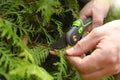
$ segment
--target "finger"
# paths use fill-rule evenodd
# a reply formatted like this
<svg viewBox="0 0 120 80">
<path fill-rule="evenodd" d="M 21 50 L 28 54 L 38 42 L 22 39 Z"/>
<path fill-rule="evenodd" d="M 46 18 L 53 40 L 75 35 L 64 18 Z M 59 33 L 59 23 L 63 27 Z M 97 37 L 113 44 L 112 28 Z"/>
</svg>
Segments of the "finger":
<svg viewBox="0 0 120 80">
<path fill-rule="evenodd" d="M 107 54 L 111 53 L 107 50 L 108 51 L 101 49 L 103 48 L 97 48 L 96 50 L 92 52 L 92 54 L 87 56 L 83 58 L 82 58 L 78 56 L 68 56 L 68 58 L 71 63 L 72 64 L 81 72 L 79 73 L 83 73 L 86 74 L 94 72 L 102 69 L 109 66 L 117 64 L 116 63 L 116 58 L 114 58 L 108 55 L 108 57 L 105 57 L 107 56 L 103 54 Z"/>
<path fill-rule="evenodd" d="M 92 2 L 90 2 L 84 6 L 80 12 L 80 13 L 79 17 L 83 20 L 84 20 L 88 17 L 91 17 L 92 15 L 92 10 L 91 12 L 92 5 L 91 7 L 92 3 L 91 5 Z"/>
<path fill-rule="evenodd" d="M 86 12 L 81 12 L 80 15 L 80 19 L 85 20 L 89 17 L 93 16 L 92 15 L 90 11 Z M 92 24 L 88 27 L 87 27 L 86 31 L 90 32 L 93 28 L 92 29 Z"/>
<path fill-rule="evenodd" d="M 116 67 L 116 68 L 112 66 L 108 67 L 104 69 L 98 71 L 88 74 L 81 74 L 81 77 L 85 80 L 94 80 L 92 79 L 97 80 L 98 80 L 104 77 L 112 75 L 118 73 L 118 68 L 120 67 Z"/>
<path fill-rule="evenodd" d="M 67 56 L 67 58 L 74 67 L 81 73 L 83 73 L 81 69 L 85 68 L 83 67 L 85 66 L 81 65 L 82 63 L 86 64 L 88 63 L 83 62 L 82 58 L 79 56 Z"/>
<path fill-rule="evenodd" d="M 90 9 L 89 10 L 88 8 L 86 13 L 86 9 L 83 8 L 80 12 L 80 17 L 79 15 L 80 19 L 84 20 L 91 16 L 92 16 Z"/>
<path fill-rule="evenodd" d="M 66 50 L 66 54 L 69 55 L 81 55 L 85 53 L 90 50 L 96 46 L 96 43 L 97 45 L 100 40 L 100 35 L 99 34 L 100 30 L 98 33 L 98 30 L 95 30 L 91 32 L 85 37 L 79 41 L 78 41 L 76 45 L 71 48 Z"/>
<path fill-rule="evenodd" d="M 93 72 L 101 69 L 101 64 L 98 63 L 101 63 L 97 61 L 101 61 L 96 59 L 99 59 L 99 55 L 95 55 L 94 53 L 99 53 L 99 50 L 95 50 L 93 53 L 93 54 L 87 56 L 83 58 L 82 58 L 78 56 L 69 56 L 67 57 L 71 64 L 72 64 L 81 72 L 79 73 L 84 73 L 84 74 Z M 97 56 L 97 57 L 96 58 L 96 56 Z"/>
<path fill-rule="evenodd" d="M 105 16 L 101 14 L 103 13 L 99 13 L 98 15 L 98 11 L 94 11 L 93 13 L 93 17 L 92 28 L 93 29 L 96 27 L 103 25 L 104 17 Z M 102 15 L 99 15 L 100 14 Z"/>
<path fill-rule="evenodd" d="M 80 19 L 85 20 L 89 17 L 92 17 L 92 12 L 90 8 L 88 8 L 89 6 L 89 4 L 87 5 L 80 11 L 80 16 L 79 14 Z M 86 31 L 90 32 L 91 28 L 91 24 L 89 27 L 87 27 Z M 90 7 L 91 7 L 91 6 L 90 5 Z"/>
</svg>

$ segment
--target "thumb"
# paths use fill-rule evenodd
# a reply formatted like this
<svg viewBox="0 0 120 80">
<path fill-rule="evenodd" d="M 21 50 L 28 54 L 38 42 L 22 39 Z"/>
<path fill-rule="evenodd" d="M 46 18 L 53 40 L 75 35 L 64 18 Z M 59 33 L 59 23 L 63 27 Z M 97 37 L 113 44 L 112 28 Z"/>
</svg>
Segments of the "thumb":
<svg viewBox="0 0 120 80">
<path fill-rule="evenodd" d="M 95 47 L 98 43 L 100 39 L 97 34 L 96 36 L 96 33 L 98 33 L 94 30 L 92 31 L 85 37 L 79 41 L 78 41 L 76 45 L 71 48 L 66 50 L 66 54 L 70 56 L 75 56 L 82 55 L 90 50 Z"/>
</svg>

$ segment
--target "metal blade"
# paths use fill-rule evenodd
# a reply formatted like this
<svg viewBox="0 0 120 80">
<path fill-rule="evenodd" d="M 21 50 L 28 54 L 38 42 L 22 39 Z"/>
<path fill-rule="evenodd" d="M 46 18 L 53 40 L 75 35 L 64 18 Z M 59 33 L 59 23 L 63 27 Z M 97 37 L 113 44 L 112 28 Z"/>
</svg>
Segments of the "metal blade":
<svg viewBox="0 0 120 80">
<path fill-rule="evenodd" d="M 50 45 L 50 49 L 61 49 L 67 46 L 66 35 L 67 34 L 63 35 L 59 40 L 56 40 L 58 41 Z"/>
</svg>

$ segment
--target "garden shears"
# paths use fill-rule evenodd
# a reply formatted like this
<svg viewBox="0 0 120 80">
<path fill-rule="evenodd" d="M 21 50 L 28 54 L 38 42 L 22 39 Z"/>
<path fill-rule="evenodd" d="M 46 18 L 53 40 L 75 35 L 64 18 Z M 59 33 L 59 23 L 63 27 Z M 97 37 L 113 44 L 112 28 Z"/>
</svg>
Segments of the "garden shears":
<svg viewBox="0 0 120 80">
<path fill-rule="evenodd" d="M 64 48 L 69 45 L 72 46 L 76 44 L 83 36 L 84 38 L 84 32 L 89 25 L 91 25 L 92 21 L 92 18 L 90 17 L 88 18 L 83 21 L 80 19 L 77 20 L 73 22 L 71 29 L 59 39 L 55 42 L 50 45 L 50 49 L 53 49 L 51 50 L 56 49 L 60 49 Z"/>
</svg>

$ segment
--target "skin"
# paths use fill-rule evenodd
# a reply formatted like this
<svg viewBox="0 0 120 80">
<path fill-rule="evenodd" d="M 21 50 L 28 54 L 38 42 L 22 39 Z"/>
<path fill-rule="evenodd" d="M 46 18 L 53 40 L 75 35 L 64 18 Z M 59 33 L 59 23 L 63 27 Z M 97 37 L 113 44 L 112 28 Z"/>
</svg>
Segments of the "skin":
<svg viewBox="0 0 120 80">
<path fill-rule="evenodd" d="M 81 10 L 80 14 L 80 18 L 84 20 L 85 19 L 90 16 L 92 16 L 93 20 L 93 22 L 89 29 L 88 30 L 90 33 L 76 44 L 76 45 L 71 48 L 66 50 L 66 55 L 71 64 L 75 66 L 76 70 L 77 69 L 84 80 L 98 80 L 103 77 L 119 73 L 120 71 L 119 66 L 120 68 L 120 35 L 119 37 L 120 31 L 120 20 L 116 20 L 108 23 L 104 25 L 102 25 L 103 23 L 103 21 L 107 14 L 112 4 L 112 0 L 92 0 L 87 4 L 86 4 L 84 8 Z M 95 48 L 95 49 L 91 54 L 87 56 L 82 56 L 86 53 Z M 101 15 L 98 15 L 99 14 Z"/>
<path fill-rule="evenodd" d="M 93 20 L 93 23 L 92 24 L 87 31 L 89 32 L 94 28 L 102 25 L 103 23 L 103 21 L 107 14 L 112 4 L 112 0 L 91 0 L 90 2 L 86 4 L 80 12 L 80 19 L 84 20 L 85 19 L 88 17 L 92 16 Z"/>
<path fill-rule="evenodd" d="M 110 22 L 102 26 L 98 27 L 94 29 L 85 37 L 81 40 L 74 46 L 66 51 L 66 55 L 71 64 L 75 66 L 75 68 L 79 71 L 81 76 L 82 76 L 84 80 L 98 80 L 103 77 L 111 75 L 116 74 L 119 72 L 120 72 L 120 40 L 120 20 L 116 20 L 111 22 Z M 81 56 L 90 50 L 93 49 L 94 47 L 95 49 L 90 55 L 82 57 L 84 56 Z"/>
</svg>

